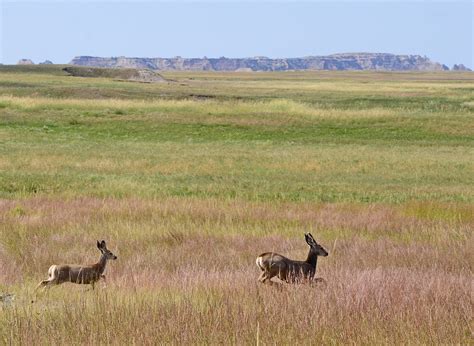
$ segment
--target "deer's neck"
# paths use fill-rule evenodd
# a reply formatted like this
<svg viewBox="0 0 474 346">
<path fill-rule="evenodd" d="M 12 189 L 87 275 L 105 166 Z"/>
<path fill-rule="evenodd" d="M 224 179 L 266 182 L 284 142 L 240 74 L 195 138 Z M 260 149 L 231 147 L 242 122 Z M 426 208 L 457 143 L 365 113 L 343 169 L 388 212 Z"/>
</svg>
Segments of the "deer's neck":
<svg viewBox="0 0 474 346">
<path fill-rule="evenodd" d="M 104 272 L 106 267 L 107 261 L 106 255 L 102 254 L 99 260 L 99 261 L 96 265 L 97 270 L 100 275 Z"/>
<path fill-rule="evenodd" d="M 305 262 L 309 264 L 316 270 L 318 256 L 315 254 L 310 250 L 310 251 Z"/>
</svg>

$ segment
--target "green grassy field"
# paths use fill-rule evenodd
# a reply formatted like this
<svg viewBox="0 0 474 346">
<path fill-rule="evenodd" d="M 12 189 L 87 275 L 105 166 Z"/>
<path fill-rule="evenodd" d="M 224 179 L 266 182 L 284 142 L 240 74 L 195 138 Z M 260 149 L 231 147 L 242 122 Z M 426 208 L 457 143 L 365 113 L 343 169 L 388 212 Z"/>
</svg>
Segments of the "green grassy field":
<svg viewBox="0 0 474 346">
<path fill-rule="evenodd" d="M 281 73 L 162 73 L 170 81 L 152 84 L 67 76 L 59 66 L 0 67 L 0 291 L 16 294 L 14 305 L 0 308 L 0 343 L 132 343 L 279 343 L 327 344 L 420 343 L 470 343 L 472 339 L 472 296 L 474 252 L 474 73 L 285 72 Z M 292 258 L 302 259 L 308 254 L 303 232 L 310 231 L 331 255 L 318 261 L 318 276 L 327 280 L 327 287 L 295 286 L 271 287 L 258 284 L 255 258 L 262 252 L 275 251 Z M 94 262 L 99 256 L 94 241 L 104 238 L 119 259 L 107 267 L 107 281 L 91 292 L 78 285 L 66 284 L 35 295 L 34 287 L 45 278 L 50 264 Z"/>
</svg>

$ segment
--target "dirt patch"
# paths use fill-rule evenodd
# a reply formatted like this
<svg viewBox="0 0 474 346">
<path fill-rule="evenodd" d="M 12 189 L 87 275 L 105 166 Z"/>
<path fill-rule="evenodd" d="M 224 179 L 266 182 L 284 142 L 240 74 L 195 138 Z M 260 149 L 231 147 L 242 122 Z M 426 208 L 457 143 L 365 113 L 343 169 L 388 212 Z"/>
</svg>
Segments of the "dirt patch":
<svg viewBox="0 0 474 346">
<path fill-rule="evenodd" d="M 114 78 L 112 79 L 131 81 L 148 83 L 167 82 L 167 80 L 163 76 L 156 72 L 151 70 L 145 69 L 112 68 L 79 67 L 77 66 L 69 66 L 62 69 L 70 75 L 77 77 L 102 78 Z"/>
</svg>

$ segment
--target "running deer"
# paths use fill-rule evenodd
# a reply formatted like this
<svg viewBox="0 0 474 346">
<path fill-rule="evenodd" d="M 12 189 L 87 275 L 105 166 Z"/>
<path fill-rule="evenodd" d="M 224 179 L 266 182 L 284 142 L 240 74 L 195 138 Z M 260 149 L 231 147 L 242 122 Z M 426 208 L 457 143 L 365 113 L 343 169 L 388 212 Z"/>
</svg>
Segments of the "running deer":
<svg viewBox="0 0 474 346">
<path fill-rule="evenodd" d="M 100 251 L 101 255 L 98 263 L 90 265 L 52 265 L 48 271 L 48 279 L 40 282 L 37 288 L 44 287 L 48 287 L 61 284 L 66 282 L 70 282 L 80 284 L 90 284 L 93 290 L 96 282 L 101 278 L 105 278 L 104 272 L 108 260 L 115 260 L 118 258 L 106 247 L 106 243 L 103 239 L 101 242 L 97 241 L 97 247 Z"/>
<path fill-rule="evenodd" d="M 257 257 L 256 263 L 262 272 L 258 280 L 263 283 L 269 282 L 272 285 L 271 277 L 277 276 L 279 279 L 288 283 L 295 283 L 307 281 L 311 282 L 324 282 L 324 280 L 320 278 L 314 279 L 317 264 L 318 256 L 327 256 L 328 252 L 314 240 L 313 236 L 309 233 L 305 233 L 305 239 L 310 248 L 306 261 L 297 261 L 289 259 L 279 254 L 271 252 L 264 253 Z"/>
</svg>

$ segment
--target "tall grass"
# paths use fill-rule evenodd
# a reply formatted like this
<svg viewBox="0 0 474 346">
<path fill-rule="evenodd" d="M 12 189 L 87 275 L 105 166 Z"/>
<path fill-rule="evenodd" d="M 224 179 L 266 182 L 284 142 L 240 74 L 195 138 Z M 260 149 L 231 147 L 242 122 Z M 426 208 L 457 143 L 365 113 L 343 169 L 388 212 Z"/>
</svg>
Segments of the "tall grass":
<svg viewBox="0 0 474 346">
<path fill-rule="evenodd" d="M 144 292 L 141 284 L 136 289 L 110 288 L 84 293 L 68 287 L 62 292 L 52 292 L 34 303 L 23 307 L 18 306 L 2 311 L 0 339 L 7 343 L 47 343 L 53 341 L 61 343 L 110 343 L 117 344 L 130 343 L 153 344 L 157 342 L 194 344 L 205 343 L 302 343 L 306 344 L 323 343 L 465 343 L 470 343 L 469 321 L 472 307 L 470 287 L 472 283 L 467 277 L 439 275 L 438 271 L 420 272 L 403 269 L 346 270 L 328 271 L 332 276 L 331 283 L 324 289 L 305 287 L 286 287 L 280 290 L 259 286 L 250 277 L 253 273 L 249 271 L 216 272 L 190 267 L 170 277 L 178 284 L 171 286 L 158 283 Z M 140 276 L 136 280 L 145 281 L 146 277 Z"/>
<path fill-rule="evenodd" d="M 15 305 L 3 309 L 0 321 L 0 339 L 7 343 L 46 343 L 51 340 L 67 343 L 153 343 L 157 341 L 177 343 L 254 343 L 258 339 L 264 343 L 349 343 L 421 342 L 426 343 L 467 343 L 470 338 L 469 324 L 472 310 L 472 215 L 453 205 L 440 206 L 439 210 L 450 210 L 452 217 L 434 212 L 417 216 L 407 214 L 405 207 L 338 205 L 253 203 L 233 201 L 228 202 L 173 199 L 165 201 L 78 199 L 69 200 L 30 199 L 22 201 L 4 201 L 1 207 L 2 226 L 0 232 L 2 239 L 0 257 L 3 287 L 16 294 Z M 256 283 L 259 271 L 254 262 L 257 255 L 265 251 L 276 251 L 296 259 L 303 259 L 308 251 L 302 235 L 304 230 L 310 230 L 331 254 L 320 260 L 317 275 L 326 279 L 327 286 L 284 286 L 279 289 Z M 110 248 L 119 258 L 108 265 L 106 283 L 101 283 L 95 291 L 84 292 L 83 286 L 68 284 L 35 294 L 32 288 L 45 277 L 48 266 L 54 263 L 90 263 L 99 257 L 94 240 L 106 238 Z"/>
</svg>

